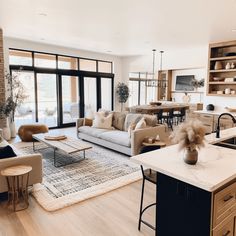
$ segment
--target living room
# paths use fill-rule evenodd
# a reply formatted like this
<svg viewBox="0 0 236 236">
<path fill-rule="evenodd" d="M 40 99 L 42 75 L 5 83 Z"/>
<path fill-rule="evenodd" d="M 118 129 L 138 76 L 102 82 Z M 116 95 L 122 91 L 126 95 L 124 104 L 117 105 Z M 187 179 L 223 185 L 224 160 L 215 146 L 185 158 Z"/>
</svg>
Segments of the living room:
<svg viewBox="0 0 236 236">
<path fill-rule="evenodd" d="M 236 114 L 235 98 L 236 90 L 236 51 L 235 0 L 229 0 L 224 2 L 211 0 L 151 1 L 63 1 L 0 0 L 0 197 L 0 235 L 124 235 L 193 235 L 236 235 L 236 164 L 234 159 L 236 146 L 235 132 Z"/>
</svg>

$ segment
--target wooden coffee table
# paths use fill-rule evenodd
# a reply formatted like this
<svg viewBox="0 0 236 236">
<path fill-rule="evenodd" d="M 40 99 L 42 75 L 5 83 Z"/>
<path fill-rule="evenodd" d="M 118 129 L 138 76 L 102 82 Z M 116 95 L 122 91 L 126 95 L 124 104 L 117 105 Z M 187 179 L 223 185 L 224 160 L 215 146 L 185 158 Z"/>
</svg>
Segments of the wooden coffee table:
<svg viewBox="0 0 236 236">
<path fill-rule="evenodd" d="M 53 149 L 54 165 L 56 167 L 60 167 L 56 165 L 56 157 L 57 157 L 56 153 L 58 152 L 62 152 L 67 154 L 70 155 L 77 152 L 81 152 L 82 150 L 83 154 L 83 155 L 85 159 L 85 151 L 92 148 L 92 146 L 86 144 L 80 143 L 82 142 L 77 139 L 72 137 L 67 136 L 67 138 L 62 140 L 49 140 L 45 139 L 45 136 L 49 136 L 52 134 L 48 133 L 39 133 L 41 134 L 36 134 L 32 135 L 33 139 L 33 150 L 35 151 L 44 149 L 46 148 L 37 149 L 35 147 L 35 141 L 38 141 L 46 145 L 48 147 L 47 148 L 51 148 Z"/>
</svg>

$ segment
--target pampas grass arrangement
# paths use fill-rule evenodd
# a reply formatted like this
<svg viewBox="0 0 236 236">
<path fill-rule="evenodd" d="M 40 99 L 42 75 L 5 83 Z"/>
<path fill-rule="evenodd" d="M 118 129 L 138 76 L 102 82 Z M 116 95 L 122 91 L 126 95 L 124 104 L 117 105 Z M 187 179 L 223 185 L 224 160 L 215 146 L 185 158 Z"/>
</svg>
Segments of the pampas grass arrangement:
<svg viewBox="0 0 236 236">
<path fill-rule="evenodd" d="M 182 123 L 179 127 L 177 127 L 171 135 L 170 137 L 174 143 L 178 143 L 179 144 L 179 148 L 180 150 L 185 149 L 187 149 L 191 151 L 198 149 L 199 149 L 204 146 L 204 143 L 205 129 L 201 122 L 198 120 L 190 120 L 190 121 Z"/>
</svg>

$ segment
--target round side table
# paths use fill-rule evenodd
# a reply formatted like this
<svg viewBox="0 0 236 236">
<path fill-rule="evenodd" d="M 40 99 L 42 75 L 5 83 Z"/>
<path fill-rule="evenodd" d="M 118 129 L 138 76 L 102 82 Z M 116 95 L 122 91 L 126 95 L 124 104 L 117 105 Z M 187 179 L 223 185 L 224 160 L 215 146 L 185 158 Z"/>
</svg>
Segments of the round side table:
<svg viewBox="0 0 236 236">
<path fill-rule="evenodd" d="M 12 207 L 14 211 L 18 211 L 23 210 L 27 208 L 29 204 L 28 201 L 28 186 L 29 174 L 32 169 L 32 167 L 31 166 L 23 165 L 18 165 L 16 166 L 12 166 L 2 170 L 1 175 L 6 177 L 8 188 L 8 205 L 12 206 Z"/>
</svg>

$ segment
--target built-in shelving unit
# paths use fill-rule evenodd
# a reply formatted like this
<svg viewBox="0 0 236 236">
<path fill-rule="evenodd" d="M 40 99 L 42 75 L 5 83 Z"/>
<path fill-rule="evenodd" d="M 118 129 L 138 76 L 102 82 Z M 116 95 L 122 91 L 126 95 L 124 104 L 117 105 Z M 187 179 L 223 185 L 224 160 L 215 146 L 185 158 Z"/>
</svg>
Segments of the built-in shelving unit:
<svg viewBox="0 0 236 236">
<path fill-rule="evenodd" d="M 217 96 L 236 97 L 236 40 L 234 41 L 224 42 L 218 43 L 214 43 L 209 45 L 208 71 L 207 91 L 207 95 L 213 96 Z"/>
</svg>

